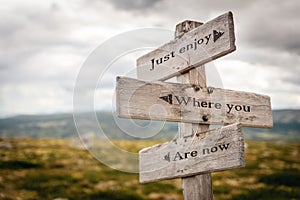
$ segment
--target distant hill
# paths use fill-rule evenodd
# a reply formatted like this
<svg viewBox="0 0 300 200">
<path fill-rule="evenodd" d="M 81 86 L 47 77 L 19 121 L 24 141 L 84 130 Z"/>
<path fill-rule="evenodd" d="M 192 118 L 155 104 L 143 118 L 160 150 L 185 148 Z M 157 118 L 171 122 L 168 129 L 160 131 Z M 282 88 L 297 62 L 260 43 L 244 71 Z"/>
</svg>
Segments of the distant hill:
<svg viewBox="0 0 300 200">
<path fill-rule="evenodd" d="M 273 112 L 273 119 L 274 125 L 272 129 L 247 128 L 243 128 L 244 133 L 246 138 L 250 139 L 263 140 L 277 140 L 296 141 L 300 141 L 300 110 L 276 110 L 274 111 Z"/>
<path fill-rule="evenodd" d="M 76 127 L 74 121 L 73 114 L 67 114 L 37 115 L 24 115 L 12 117 L 10 118 L 0 119 L 0 137 L 27 138 L 63 138 L 78 137 Z M 147 126 L 150 122 L 142 120 L 135 120 L 136 125 L 128 123 L 127 119 L 119 119 L 117 124 L 114 119 L 112 113 L 106 112 L 97 112 L 96 115 L 98 122 L 94 123 L 91 119 L 95 116 L 94 113 L 81 113 L 77 115 L 79 120 L 77 120 L 81 135 L 88 134 L 94 134 L 100 137 L 105 137 L 99 133 L 98 135 L 100 125 L 106 137 L 113 139 L 125 139 L 133 140 L 139 138 L 131 136 L 124 131 L 121 129 L 130 130 L 126 132 L 136 132 L 139 130 L 134 130 L 140 127 Z M 177 131 L 177 127 L 175 123 L 166 123 L 162 130 L 155 137 L 151 137 L 151 139 L 156 139 L 173 138 Z M 145 129 L 141 134 L 147 135 L 151 134 L 151 130 L 159 129 L 159 127 L 163 125 L 163 122 L 155 122 L 153 127 Z M 118 124 L 122 124 L 120 129 Z"/>
<path fill-rule="evenodd" d="M 53 114 L 51 115 L 23 115 L 4 119 L 0 119 L 0 137 L 29 138 L 61 138 L 78 137 L 77 131 L 75 125 L 72 114 Z M 98 134 L 100 125 L 106 137 L 113 139 L 127 139 L 132 140 L 140 138 L 127 134 L 125 130 L 128 132 L 135 132 L 136 135 L 145 137 L 157 132 L 160 130 L 159 133 L 148 139 L 170 139 L 174 138 L 177 132 L 177 123 L 165 123 L 162 129 L 159 128 L 164 124 L 161 122 L 153 122 L 153 125 L 149 126 L 149 121 L 135 120 L 135 125 L 131 123 L 126 119 L 121 119 L 116 123 L 112 114 L 108 112 L 96 112 L 98 123 L 91 122 L 91 113 L 82 113 L 78 115 L 80 118 L 78 125 L 80 126 L 80 130 L 84 132 L 83 134 L 94 134 L 103 137 L 103 135 Z M 300 110 L 273 110 L 274 127 L 272 129 L 242 128 L 246 139 L 261 140 L 275 140 L 296 141 L 300 141 Z M 148 127 L 143 129 L 140 127 Z M 121 123 L 121 128 L 118 127 Z"/>
</svg>

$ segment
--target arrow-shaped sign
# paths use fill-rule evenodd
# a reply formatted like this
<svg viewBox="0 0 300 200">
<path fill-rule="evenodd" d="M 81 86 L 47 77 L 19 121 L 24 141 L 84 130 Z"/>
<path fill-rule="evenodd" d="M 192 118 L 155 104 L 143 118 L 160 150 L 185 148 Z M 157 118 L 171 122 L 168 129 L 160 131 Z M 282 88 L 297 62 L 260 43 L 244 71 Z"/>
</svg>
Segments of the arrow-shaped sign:
<svg viewBox="0 0 300 200">
<path fill-rule="evenodd" d="M 190 69 L 201 65 L 225 55 L 236 50 L 235 41 L 233 19 L 232 13 L 228 12 L 190 31 L 180 38 L 175 39 L 153 51 L 137 59 L 137 73 L 138 79 L 145 80 L 165 80 Z"/>
<path fill-rule="evenodd" d="M 130 78 L 122 77 L 117 77 L 116 94 L 117 112 L 120 117 L 150 120 L 163 120 L 177 122 L 183 122 L 207 124 L 225 124 L 240 123 L 244 126 L 267 128 L 273 126 L 272 114 L 271 110 L 270 99 L 268 96 L 245 92 L 241 92 L 210 87 L 209 90 L 205 89 L 198 90 L 193 86 L 188 84 L 170 83 L 157 81 L 155 82 L 148 82 Z"/>
<path fill-rule="evenodd" d="M 143 149 L 139 152 L 140 164 L 140 182 L 142 183 L 187 176 L 203 173 L 213 172 L 242 167 L 245 165 L 244 158 L 244 141 L 240 126 L 236 124 L 225 126 L 225 127 L 204 133 L 200 133 L 183 138 L 179 138 L 168 142 Z"/>
</svg>

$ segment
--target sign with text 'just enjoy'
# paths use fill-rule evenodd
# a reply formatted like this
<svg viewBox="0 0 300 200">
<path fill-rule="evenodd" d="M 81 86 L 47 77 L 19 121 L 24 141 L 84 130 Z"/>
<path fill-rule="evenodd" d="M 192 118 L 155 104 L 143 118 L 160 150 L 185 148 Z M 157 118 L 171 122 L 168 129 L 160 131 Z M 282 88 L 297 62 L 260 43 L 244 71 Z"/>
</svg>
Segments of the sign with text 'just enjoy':
<svg viewBox="0 0 300 200">
<path fill-rule="evenodd" d="M 253 127 L 268 128 L 272 127 L 273 123 L 270 100 L 269 96 L 245 92 L 241 92 L 216 88 L 202 88 L 196 85 L 162 82 L 158 81 L 154 82 L 150 82 L 124 77 L 117 77 L 116 94 L 116 108 L 119 117 L 128 118 L 150 120 L 163 120 L 177 122 L 184 122 L 206 124 L 226 124 L 239 123 L 243 126 Z"/>
<path fill-rule="evenodd" d="M 233 19 L 232 13 L 228 12 L 186 33 L 180 38 L 175 39 L 153 51 L 141 57 L 137 61 L 137 73 L 138 79 L 145 80 L 165 80 L 196 67 L 223 56 L 235 50 L 235 41 Z"/>
<path fill-rule="evenodd" d="M 171 141 L 142 149 L 139 153 L 140 177 L 140 182 L 143 183 L 175 178 L 191 176 L 197 174 L 221 171 L 230 169 L 244 167 L 245 163 L 244 158 L 244 141 L 240 126 L 238 124 L 234 124 L 213 130 L 205 133 L 201 133 L 182 138 L 175 139 Z"/>
</svg>

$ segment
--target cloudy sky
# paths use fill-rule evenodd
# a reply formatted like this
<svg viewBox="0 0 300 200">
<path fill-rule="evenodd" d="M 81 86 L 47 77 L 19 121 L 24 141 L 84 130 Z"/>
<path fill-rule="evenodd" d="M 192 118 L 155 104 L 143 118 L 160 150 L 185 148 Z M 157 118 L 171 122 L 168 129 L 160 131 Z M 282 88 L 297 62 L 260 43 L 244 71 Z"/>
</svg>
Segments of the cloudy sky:
<svg viewBox="0 0 300 200">
<path fill-rule="evenodd" d="M 99 58 L 99 68 L 106 67 L 101 65 L 105 59 L 111 59 L 111 55 L 115 56 L 113 63 L 117 66 L 124 66 L 123 70 L 117 67 L 111 71 L 107 70 L 99 87 L 83 87 L 96 97 L 95 109 L 106 109 L 111 107 L 115 75 L 127 75 L 133 72 L 136 57 L 145 51 L 145 46 L 139 51 L 117 55 L 112 54 L 113 49 L 111 45 L 116 37 L 123 35 L 124 46 L 126 46 L 126 33 L 142 28 L 153 28 L 149 30 L 168 30 L 169 36 L 163 31 L 164 36 L 171 38 L 176 24 L 187 19 L 205 22 L 229 11 L 233 11 L 234 19 L 237 50 L 231 54 L 212 62 L 221 78 L 223 87 L 227 89 L 240 90 L 270 95 L 273 109 L 292 108 L 300 108 L 300 20 L 300 0 L 252 0 L 247 1 L 229 0 L 225 1 L 219 0 L 187 0 L 183 1 L 177 0 L 168 1 L 164 0 L 75 0 L 71 1 L 61 0 L 45 0 L 41 1 L 25 0 L 1 0 L 0 15 L 0 117 L 22 114 L 34 114 L 64 112 L 73 112 L 73 88 L 79 82 L 77 78 L 90 55 L 98 48 L 103 52 Z M 110 40 L 110 48 L 104 51 L 101 45 Z M 146 38 L 152 38 L 152 34 L 141 34 Z M 89 92 L 83 90 L 82 95 Z"/>
</svg>

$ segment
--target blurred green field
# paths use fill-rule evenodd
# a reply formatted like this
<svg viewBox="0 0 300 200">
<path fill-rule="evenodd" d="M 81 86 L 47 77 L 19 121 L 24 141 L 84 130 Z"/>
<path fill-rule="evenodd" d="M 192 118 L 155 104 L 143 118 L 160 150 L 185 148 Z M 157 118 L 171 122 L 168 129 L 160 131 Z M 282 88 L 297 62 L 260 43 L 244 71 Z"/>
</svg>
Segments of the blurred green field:
<svg viewBox="0 0 300 200">
<path fill-rule="evenodd" d="M 88 151 L 81 149 L 75 147 L 73 141 L 66 139 L 0 139 L 0 199 L 59 199 L 61 200 L 66 199 L 71 200 L 75 199 L 126 200 L 136 200 L 149 199 L 156 200 L 182 200 L 181 179 L 145 184 L 141 185 L 138 181 L 138 174 L 132 174 L 116 171 L 102 164 L 98 161 L 94 159 Z M 255 199 L 273 200 L 300 199 L 300 143 L 275 142 L 246 141 L 246 168 L 214 173 L 213 176 L 213 185 L 214 199 L 252 200 Z M 141 148 L 156 143 L 152 141 L 117 141 L 114 143 L 124 149 L 129 149 L 133 152 L 137 152 Z"/>
</svg>

